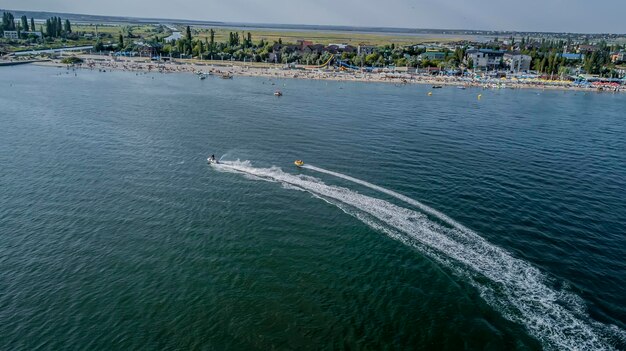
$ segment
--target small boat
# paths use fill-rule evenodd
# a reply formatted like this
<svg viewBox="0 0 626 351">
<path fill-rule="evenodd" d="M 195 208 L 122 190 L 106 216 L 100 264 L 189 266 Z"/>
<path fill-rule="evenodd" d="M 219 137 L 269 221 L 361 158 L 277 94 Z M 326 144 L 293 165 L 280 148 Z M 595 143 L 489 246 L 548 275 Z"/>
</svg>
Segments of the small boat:
<svg viewBox="0 0 626 351">
<path fill-rule="evenodd" d="M 282 96 L 283 95 L 281 91 L 278 90 L 274 92 L 274 95 L 278 97 Z"/>
<path fill-rule="evenodd" d="M 304 164 L 305 163 L 301 160 L 297 160 L 293 163 L 298 167 L 302 167 Z"/>
<path fill-rule="evenodd" d="M 433 85 L 432 88 L 435 89 L 440 89 L 444 87 L 441 85 Z"/>
<path fill-rule="evenodd" d="M 232 79 L 233 77 L 233 75 L 229 73 L 226 73 L 222 75 L 221 78 L 224 79 Z"/>
<path fill-rule="evenodd" d="M 208 157 L 207 160 L 208 164 L 218 164 L 219 162 L 215 157 L 211 156 L 212 157 Z"/>
<path fill-rule="evenodd" d="M 206 79 L 206 75 L 202 75 L 198 78 L 200 78 L 200 80 L 202 80 Z"/>
<path fill-rule="evenodd" d="M 465 90 L 467 88 L 464 86 L 457 86 L 457 89 Z"/>
</svg>

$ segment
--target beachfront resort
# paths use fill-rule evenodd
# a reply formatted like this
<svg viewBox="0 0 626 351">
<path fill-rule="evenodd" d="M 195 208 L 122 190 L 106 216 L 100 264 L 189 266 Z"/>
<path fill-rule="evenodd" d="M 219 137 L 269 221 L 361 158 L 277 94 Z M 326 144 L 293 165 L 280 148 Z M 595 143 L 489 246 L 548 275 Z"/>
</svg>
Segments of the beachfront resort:
<svg viewBox="0 0 626 351">
<path fill-rule="evenodd" d="M 155 70 L 163 72 L 204 70 L 206 65 L 219 73 L 280 76 L 298 78 L 374 80 L 379 81 L 472 84 L 502 87 L 508 85 L 512 87 L 526 86 L 571 87 L 622 92 L 626 83 L 626 41 L 615 35 L 588 35 L 525 33 L 510 33 L 509 37 L 487 36 L 438 39 L 435 35 L 429 39 L 405 38 L 351 34 L 346 37 L 329 35 L 326 39 L 312 33 L 281 33 L 261 32 L 171 24 L 108 24 L 74 23 L 56 16 L 46 19 L 37 19 L 23 15 L 19 19 L 9 12 L 4 12 L 1 28 L 0 53 L 3 62 L 42 60 L 58 64 L 63 63 L 79 64 L 85 62 L 89 67 Z M 67 61 L 67 55 L 75 55 L 79 60 Z"/>
</svg>

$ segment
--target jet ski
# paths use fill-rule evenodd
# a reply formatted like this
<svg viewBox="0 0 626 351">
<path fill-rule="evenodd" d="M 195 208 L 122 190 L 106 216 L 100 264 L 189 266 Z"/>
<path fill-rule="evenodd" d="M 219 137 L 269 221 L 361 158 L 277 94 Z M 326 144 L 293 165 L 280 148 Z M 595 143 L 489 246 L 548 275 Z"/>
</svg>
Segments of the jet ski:
<svg viewBox="0 0 626 351">
<path fill-rule="evenodd" d="M 298 160 L 294 161 L 294 164 L 298 167 L 302 167 L 304 164 L 305 163 L 301 160 Z"/>
<path fill-rule="evenodd" d="M 211 157 L 207 158 L 207 162 L 210 164 L 217 164 L 219 163 L 217 159 L 213 156 L 209 156 Z"/>
</svg>

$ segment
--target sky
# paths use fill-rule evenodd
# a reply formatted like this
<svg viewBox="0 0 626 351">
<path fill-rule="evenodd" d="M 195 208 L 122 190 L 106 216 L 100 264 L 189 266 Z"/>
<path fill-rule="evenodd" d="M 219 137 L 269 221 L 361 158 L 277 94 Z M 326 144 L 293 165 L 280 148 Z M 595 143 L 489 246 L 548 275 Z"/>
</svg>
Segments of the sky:
<svg viewBox="0 0 626 351">
<path fill-rule="evenodd" d="M 62 12 L 100 15 L 182 19 L 231 22 L 334 25 L 417 28 L 537 31 L 595 33 L 626 33 L 626 0 L 412 0 L 317 0 L 313 1 L 295 0 L 66 0 L 0 0 L 0 8 L 19 10 Z"/>
</svg>

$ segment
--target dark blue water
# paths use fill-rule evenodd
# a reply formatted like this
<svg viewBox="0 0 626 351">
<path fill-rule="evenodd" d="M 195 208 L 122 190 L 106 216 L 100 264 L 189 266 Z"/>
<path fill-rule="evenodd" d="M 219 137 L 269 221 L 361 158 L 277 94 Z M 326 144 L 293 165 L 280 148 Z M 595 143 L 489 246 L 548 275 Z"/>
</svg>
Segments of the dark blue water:
<svg viewBox="0 0 626 351">
<path fill-rule="evenodd" d="M 79 71 L 76 76 L 61 69 L 24 66 L 0 69 L 0 313 L 0 349 L 157 349 L 524 349 L 625 349 L 626 309 L 626 98 L 620 95 L 524 90 L 481 91 L 444 88 L 427 97 L 429 87 L 291 80 L 275 81 L 285 95 L 276 99 L 269 81 L 261 78 L 209 79 L 202 81 L 191 75 L 139 75 L 132 73 Z M 223 158 L 223 166 L 207 166 L 206 158 L 211 152 Z M 295 158 L 319 168 L 295 169 Z"/>
</svg>

